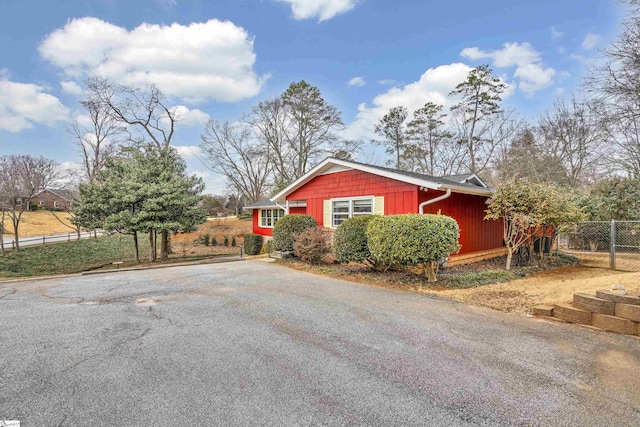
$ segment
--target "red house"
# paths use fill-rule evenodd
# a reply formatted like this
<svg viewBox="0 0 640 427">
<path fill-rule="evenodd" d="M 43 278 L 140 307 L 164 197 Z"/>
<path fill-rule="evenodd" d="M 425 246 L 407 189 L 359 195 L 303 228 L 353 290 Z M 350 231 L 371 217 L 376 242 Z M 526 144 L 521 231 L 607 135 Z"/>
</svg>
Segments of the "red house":
<svg viewBox="0 0 640 427">
<path fill-rule="evenodd" d="M 255 203 L 244 208 L 253 210 L 253 233 L 271 236 L 274 223 L 286 214 L 307 214 L 313 216 L 320 225 L 329 230 L 334 229 L 347 218 L 363 214 L 386 215 L 413 213 L 440 213 L 454 218 L 459 223 L 461 251 L 456 257 L 458 262 L 465 260 L 476 260 L 504 254 L 502 222 L 484 220 L 485 202 L 494 191 L 474 174 L 457 175 L 436 177 L 350 161 L 328 158 L 269 200 Z"/>
</svg>

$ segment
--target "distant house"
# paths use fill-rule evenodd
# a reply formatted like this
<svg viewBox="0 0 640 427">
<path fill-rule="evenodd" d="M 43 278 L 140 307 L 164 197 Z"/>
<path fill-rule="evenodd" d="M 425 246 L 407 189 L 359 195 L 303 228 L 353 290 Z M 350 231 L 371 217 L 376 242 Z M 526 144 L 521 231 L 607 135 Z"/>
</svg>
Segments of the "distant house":
<svg viewBox="0 0 640 427">
<path fill-rule="evenodd" d="M 35 194 L 30 201 L 30 209 L 33 210 L 35 205 L 42 209 L 53 210 L 70 210 L 76 195 L 72 191 L 61 189 L 45 189 Z"/>
<path fill-rule="evenodd" d="M 333 230 L 343 221 L 352 216 L 368 214 L 383 215 L 414 213 L 439 213 L 453 217 L 459 224 L 461 236 L 459 241 L 462 247 L 459 256 L 483 258 L 504 253 L 502 222 L 484 220 L 485 202 L 494 192 L 476 174 L 467 174 L 436 177 L 344 160 L 328 158 L 270 199 L 249 205 L 244 208 L 253 211 L 253 232 L 271 237 L 274 224 L 286 214 L 307 214 L 313 216 L 324 229 Z"/>
</svg>

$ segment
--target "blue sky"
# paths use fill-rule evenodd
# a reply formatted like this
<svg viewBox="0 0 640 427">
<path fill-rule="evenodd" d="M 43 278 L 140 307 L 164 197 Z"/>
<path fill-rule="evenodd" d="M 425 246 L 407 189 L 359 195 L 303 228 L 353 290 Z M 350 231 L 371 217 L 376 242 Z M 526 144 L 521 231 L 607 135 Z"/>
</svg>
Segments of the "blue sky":
<svg viewBox="0 0 640 427">
<path fill-rule="evenodd" d="M 0 23 L 0 154 L 23 154 L 44 155 L 67 165 L 79 159 L 65 127 L 75 120 L 83 120 L 78 102 L 82 96 L 82 80 L 93 74 L 104 74 L 119 82 L 139 87 L 153 79 L 169 97 L 173 106 L 179 106 L 184 119 L 174 139 L 186 159 L 191 173 L 201 174 L 207 184 L 207 192 L 222 193 L 223 180 L 209 172 L 196 157 L 200 133 L 207 118 L 234 121 L 259 101 L 282 93 L 291 82 L 303 79 L 319 88 L 327 101 L 341 109 L 346 126 L 344 136 L 369 141 L 375 121 L 391 107 L 404 104 L 411 111 L 430 101 L 452 103 L 445 96 L 473 67 L 487 62 L 510 86 L 504 105 L 515 108 L 526 117 L 533 118 L 559 97 L 579 88 L 584 73 L 617 34 L 624 11 L 614 0 L 458 1 L 396 0 L 77 0 L 54 1 L 2 0 Z"/>
</svg>

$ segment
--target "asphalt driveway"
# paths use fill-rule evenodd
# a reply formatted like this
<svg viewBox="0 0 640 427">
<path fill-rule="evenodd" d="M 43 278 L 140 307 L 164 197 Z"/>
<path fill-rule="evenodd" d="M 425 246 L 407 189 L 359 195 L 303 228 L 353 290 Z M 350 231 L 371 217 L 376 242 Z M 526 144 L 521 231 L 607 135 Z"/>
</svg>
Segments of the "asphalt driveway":
<svg viewBox="0 0 640 427">
<path fill-rule="evenodd" d="M 381 289 L 303 273 L 258 261 L 239 262 L 0 284 L 0 419 L 21 419 L 22 426 L 283 425 L 640 425 L 640 339 L 514 316 L 407 292 Z"/>
</svg>

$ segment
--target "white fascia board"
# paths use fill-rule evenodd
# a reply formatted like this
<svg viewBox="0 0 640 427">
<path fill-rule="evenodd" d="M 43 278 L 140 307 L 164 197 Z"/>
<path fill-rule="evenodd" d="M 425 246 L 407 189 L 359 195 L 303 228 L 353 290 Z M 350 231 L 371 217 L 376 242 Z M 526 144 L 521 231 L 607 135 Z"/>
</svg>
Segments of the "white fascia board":
<svg viewBox="0 0 640 427">
<path fill-rule="evenodd" d="M 452 192 L 472 195 L 476 195 L 490 197 L 494 194 L 494 190 L 490 188 L 480 188 L 476 189 L 465 187 L 459 187 L 454 185 L 442 184 L 439 189 L 451 189 Z"/>
<path fill-rule="evenodd" d="M 488 185 L 478 176 L 474 173 L 475 174 L 471 174 L 471 175 L 467 180 L 474 178 L 479 182 L 480 182 L 483 187 L 488 188 Z"/>
</svg>

